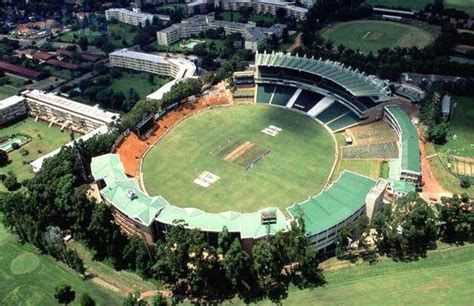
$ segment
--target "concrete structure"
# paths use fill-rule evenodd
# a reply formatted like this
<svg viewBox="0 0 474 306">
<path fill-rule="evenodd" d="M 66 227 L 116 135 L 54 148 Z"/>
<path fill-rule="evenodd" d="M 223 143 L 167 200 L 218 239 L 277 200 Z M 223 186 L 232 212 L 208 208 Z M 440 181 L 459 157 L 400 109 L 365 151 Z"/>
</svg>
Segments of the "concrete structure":
<svg viewBox="0 0 474 306">
<path fill-rule="evenodd" d="M 37 90 L 32 90 L 21 93 L 25 98 L 29 114 L 42 120 L 61 126 L 61 128 L 68 128 L 83 134 L 88 133 L 104 125 L 109 126 L 120 118 L 119 114 L 105 111 L 96 106 L 90 106 L 49 93 L 47 93 Z"/>
<path fill-rule="evenodd" d="M 110 62 L 112 66 L 125 68 L 140 71 L 151 73 L 163 76 L 172 77 L 173 79 L 155 92 L 147 96 L 148 99 L 160 100 L 164 93 L 168 92 L 175 83 L 177 82 L 194 76 L 197 71 L 197 67 L 193 62 L 183 58 L 178 58 L 166 57 L 150 54 L 132 51 L 125 49 L 121 49 L 109 54 Z"/>
<path fill-rule="evenodd" d="M 452 99 L 450 95 L 449 94 L 445 94 L 442 99 L 441 101 L 442 111 L 442 120 L 446 122 L 449 121 L 450 116 L 451 112 L 451 101 Z"/>
<path fill-rule="evenodd" d="M 23 116 L 27 115 L 27 111 L 24 97 L 18 96 L 12 96 L 0 101 L 0 125 L 3 125 L 7 123 Z"/>
<path fill-rule="evenodd" d="M 268 14 L 276 16 L 278 9 L 282 9 L 286 10 L 288 17 L 294 18 L 298 20 L 303 20 L 307 13 L 308 9 L 304 7 L 297 6 L 296 2 L 292 1 L 276 0 L 214 0 L 215 7 L 219 7 L 225 10 L 239 11 L 239 10 L 247 8 L 253 8 L 254 12 L 261 14 Z M 302 4 L 309 8 L 315 2 L 312 0 L 303 0 Z"/>
<path fill-rule="evenodd" d="M 136 8 L 132 11 L 122 8 L 112 8 L 105 11 L 106 20 L 108 21 L 113 20 L 117 20 L 124 23 L 136 26 L 144 27 L 148 21 L 151 25 L 154 16 L 151 14 L 141 12 L 140 9 Z"/>
<path fill-rule="evenodd" d="M 238 33 L 242 35 L 244 39 L 244 48 L 255 51 L 267 42 L 268 37 L 274 34 L 277 38 L 281 38 L 283 31 L 286 27 L 286 25 L 280 24 L 276 24 L 268 28 L 258 27 L 253 23 L 245 23 L 231 22 L 219 20 L 215 20 L 213 14 L 207 15 L 197 15 L 187 19 L 178 24 L 176 24 L 157 32 L 158 45 L 168 46 L 179 41 L 184 38 L 198 35 L 206 30 L 223 28 L 226 34 L 234 33 Z"/>
</svg>

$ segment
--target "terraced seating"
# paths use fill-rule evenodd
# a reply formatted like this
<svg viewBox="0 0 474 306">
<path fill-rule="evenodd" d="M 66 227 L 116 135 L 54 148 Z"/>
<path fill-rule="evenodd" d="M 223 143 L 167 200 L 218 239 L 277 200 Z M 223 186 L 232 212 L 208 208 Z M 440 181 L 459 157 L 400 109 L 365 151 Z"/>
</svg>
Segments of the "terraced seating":
<svg viewBox="0 0 474 306">
<path fill-rule="evenodd" d="M 350 110 L 341 104 L 336 102 L 337 103 L 334 103 L 318 115 L 317 118 L 324 123 L 327 123 L 348 112 L 350 112 Z"/>
<path fill-rule="evenodd" d="M 273 96 L 271 100 L 271 104 L 286 106 L 286 105 L 296 91 L 296 88 L 285 86 L 283 86 L 277 85 L 274 92 Z"/>
<path fill-rule="evenodd" d="M 304 89 L 294 103 L 292 108 L 302 111 L 306 112 L 308 111 L 318 103 L 318 102 L 324 98 L 324 96 L 320 94 L 305 90 Z"/>
<path fill-rule="evenodd" d="M 257 87 L 257 95 L 256 99 L 257 103 L 270 103 L 271 98 L 273 93 L 275 89 L 275 85 L 259 84 Z"/>
<path fill-rule="evenodd" d="M 362 121 L 362 119 L 361 119 L 352 112 L 350 112 L 339 118 L 331 122 L 327 125 L 331 130 L 336 131 L 337 131 L 346 127 L 348 127 L 358 122 Z"/>
<path fill-rule="evenodd" d="M 396 142 L 382 142 L 384 143 L 369 144 L 348 146 L 342 147 L 342 158 L 381 158 L 385 159 L 398 158 L 398 147 Z"/>
</svg>

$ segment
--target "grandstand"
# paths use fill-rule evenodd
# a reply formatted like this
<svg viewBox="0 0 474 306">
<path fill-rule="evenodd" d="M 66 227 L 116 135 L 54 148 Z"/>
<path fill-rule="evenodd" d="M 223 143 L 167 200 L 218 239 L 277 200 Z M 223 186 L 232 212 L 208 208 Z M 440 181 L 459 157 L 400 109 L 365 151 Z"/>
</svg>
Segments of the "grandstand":
<svg viewBox="0 0 474 306">
<path fill-rule="evenodd" d="M 303 218 L 306 234 L 313 246 L 319 250 L 334 246 L 337 238 L 337 232 L 349 223 L 355 222 L 363 215 L 367 213 L 372 214 L 373 207 L 380 207 L 383 199 L 383 188 L 375 188 L 379 183 L 367 177 L 345 170 L 335 182 L 320 193 L 304 202 L 296 204 L 286 209 L 293 219 Z M 367 198 L 368 193 L 377 194 L 371 199 Z M 350 193 L 350 197 L 346 196 Z"/>
<path fill-rule="evenodd" d="M 420 155 L 417 131 L 408 114 L 397 105 L 388 105 L 390 106 L 385 106 L 384 119 L 395 131 L 399 138 L 398 144 L 400 153 L 399 158 L 390 163 L 391 170 L 390 177 L 390 188 L 397 197 L 402 196 L 411 191 L 415 190 L 417 186 L 421 185 L 421 174 Z M 403 182 L 407 183 L 399 183 Z"/>
<path fill-rule="evenodd" d="M 315 117 L 322 122 L 329 128 L 334 131 L 342 130 L 359 123 L 365 120 L 367 111 L 388 100 L 391 93 L 387 82 L 383 81 L 372 75 L 368 75 L 344 66 L 340 63 L 331 61 L 297 56 L 281 53 L 256 53 L 255 82 L 257 86 L 255 102 L 284 106 L 307 113 L 310 116 Z"/>
</svg>

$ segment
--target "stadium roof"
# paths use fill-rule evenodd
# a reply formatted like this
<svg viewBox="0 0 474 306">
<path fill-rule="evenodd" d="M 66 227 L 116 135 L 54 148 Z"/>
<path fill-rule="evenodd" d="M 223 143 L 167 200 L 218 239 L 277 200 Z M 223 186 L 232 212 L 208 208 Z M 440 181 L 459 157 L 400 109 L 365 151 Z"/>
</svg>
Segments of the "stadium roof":
<svg viewBox="0 0 474 306">
<path fill-rule="evenodd" d="M 161 196 L 155 197 L 151 197 L 142 192 L 134 179 L 128 179 L 124 173 L 124 169 L 119 157 L 117 154 L 106 154 L 92 159 L 91 166 L 91 172 L 96 180 L 103 179 L 108 186 L 100 191 L 105 199 L 124 214 L 133 219 L 147 226 L 149 226 L 155 219 L 162 223 L 172 225 L 175 220 L 182 220 L 187 224 L 186 228 L 198 228 L 205 231 L 212 232 L 220 232 L 225 225 L 230 232 L 239 232 L 242 238 L 258 238 L 273 235 L 277 232 L 286 229 L 286 218 L 280 210 L 275 208 L 269 208 L 253 213 L 242 213 L 229 211 L 221 213 L 208 213 L 195 208 L 182 208 L 171 205 Z M 276 223 L 268 226 L 262 225 L 261 218 L 261 212 L 269 210 L 275 210 L 277 218 Z"/>
<path fill-rule="evenodd" d="M 315 235 L 332 227 L 338 224 L 351 216 L 365 205 L 366 197 L 372 188 L 376 185 L 375 181 L 367 177 L 345 170 L 340 176 L 331 186 L 312 198 L 306 201 L 292 206 L 287 209 L 288 213 L 294 218 L 303 218 L 305 225 L 305 231 L 308 236 Z"/>
<path fill-rule="evenodd" d="M 347 68 L 341 63 L 328 60 L 309 58 L 305 57 L 294 56 L 280 52 L 262 53 L 257 52 L 256 57 L 255 64 L 262 66 L 270 66 L 287 68 L 314 74 L 330 80 L 342 86 L 354 95 L 359 97 L 366 96 L 372 96 L 387 95 L 391 92 L 387 83 L 373 75 L 367 75 L 351 68 Z"/>
<path fill-rule="evenodd" d="M 411 171 L 416 173 L 420 173 L 420 155 L 418 139 L 418 135 L 416 129 L 407 113 L 401 109 L 398 105 L 389 105 L 384 108 L 390 113 L 397 123 L 401 132 L 401 150 L 400 154 L 401 166 L 401 170 Z"/>
</svg>

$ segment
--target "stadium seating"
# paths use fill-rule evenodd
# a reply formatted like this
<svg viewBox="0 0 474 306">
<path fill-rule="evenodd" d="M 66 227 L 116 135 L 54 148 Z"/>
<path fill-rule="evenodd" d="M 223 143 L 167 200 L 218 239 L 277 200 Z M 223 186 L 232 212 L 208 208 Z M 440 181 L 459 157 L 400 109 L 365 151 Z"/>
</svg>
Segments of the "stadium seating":
<svg viewBox="0 0 474 306">
<path fill-rule="evenodd" d="M 350 112 L 338 118 L 327 125 L 331 130 L 336 131 L 350 126 L 361 121 L 362 120 L 353 113 L 354 112 Z"/>
<path fill-rule="evenodd" d="M 324 96 L 317 93 L 312 92 L 305 90 L 303 90 L 293 105 L 292 108 L 302 111 L 306 112 L 310 110 L 313 107 L 321 100 L 325 97 Z"/>
<path fill-rule="evenodd" d="M 257 103 L 270 103 L 273 93 L 275 89 L 275 85 L 263 84 L 259 84 L 257 87 L 257 95 L 256 99 Z"/>
<path fill-rule="evenodd" d="M 344 115 L 346 113 L 350 112 L 348 108 L 347 108 L 341 104 L 336 102 L 337 103 L 334 103 L 318 115 L 317 118 L 324 123 L 327 123 L 335 119 L 340 116 Z"/>
<path fill-rule="evenodd" d="M 284 86 L 277 85 L 274 92 L 273 96 L 270 102 L 272 104 L 284 106 L 286 106 L 286 105 L 296 91 L 296 88 Z"/>
</svg>

